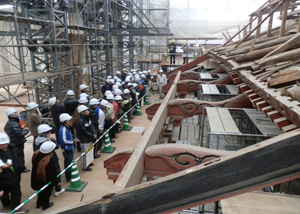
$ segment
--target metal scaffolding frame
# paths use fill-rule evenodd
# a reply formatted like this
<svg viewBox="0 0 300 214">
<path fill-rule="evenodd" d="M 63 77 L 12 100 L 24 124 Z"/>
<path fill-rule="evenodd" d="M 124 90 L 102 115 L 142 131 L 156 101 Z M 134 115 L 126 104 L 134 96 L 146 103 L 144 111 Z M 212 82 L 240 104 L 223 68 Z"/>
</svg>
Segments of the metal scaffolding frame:
<svg viewBox="0 0 300 214">
<path fill-rule="evenodd" d="M 1 54 L 0 58 L 14 68 L 10 73 L 18 73 L 22 76 L 21 84 L 27 87 L 26 93 L 34 91 L 28 99 L 37 102 L 42 106 L 46 106 L 49 98 L 55 96 L 61 101 L 67 90 L 73 89 L 78 96 L 78 86 L 83 82 L 83 72 L 89 73 L 88 78 L 85 83 L 89 84 L 92 93 L 97 93 L 108 75 L 114 75 L 113 62 L 117 64 L 118 70 L 134 68 L 136 54 L 142 52 L 137 50 L 138 46 L 141 42 L 143 37 L 166 35 L 161 33 L 146 15 L 141 7 L 143 6 L 143 0 L 76 0 L 72 1 L 58 0 L 9 0 L 5 1 L 14 7 L 6 10 L 0 10 L 0 22 L 6 28 L 0 29 L 0 49 L 11 57 Z M 52 75 L 28 79 L 25 74 L 33 72 L 50 74 Z M 17 99 L 18 92 L 9 91 L 8 98 Z M 113 55 L 114 48 L 118 51 Z M 137 42 L 140 37 L 140 43 Z"/>
</svg>

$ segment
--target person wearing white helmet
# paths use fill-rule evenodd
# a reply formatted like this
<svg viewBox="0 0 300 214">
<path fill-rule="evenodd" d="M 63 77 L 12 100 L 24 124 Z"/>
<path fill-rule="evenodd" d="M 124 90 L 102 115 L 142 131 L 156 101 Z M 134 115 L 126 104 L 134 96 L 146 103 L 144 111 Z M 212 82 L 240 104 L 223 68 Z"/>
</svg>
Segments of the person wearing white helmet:
<svg viewBox="0 0 300 214">
<path fill-rule="evenodd" d="M 125 90 L 124 88 L 123 95 L 123 111 L 126 112 L 131 108 L 131 102 L 130 97 L 129 93 L 130 95 L 130 90 L 126 88 Z M 131 110 L 128 114 L 128 116 L 129 122 L 132 117 L 132 112 Z"/>
<path fill-rule="evenodd" d="M 39 136 L 36 138 L 34 142 L 36 150 L 40 149 L 43 144 L 48 141 L 54 142 L 56 146 L 55 149 L 57 149 L 59 148 L 56 142 L 56 139 L 52 137 L 51 133 L 52 129 L 48 124 L 42 124 L 38 126 L 38 132 Z M 65 190 L 66 189 L 62 189 L 60 184 L 58 184 L 56 185 L 55 186 L 55 197 L 57 197 L 62 194 Z M 61 170 L 60 169 L 60 165 L 58 164 L 59 160 L 57 155 L 54 151 L 53 156 L 54 160 L 55 158 L 56 168 L 56 174 L 59 174 Z M 58 178 L 59 182 L 60 183 L 61 183 L 61 177 Z"/>
<path fill-rule="evenodd" d="M 121 90 L 117 88 L 117 89 L 114 90 L 114 94 L 117 96 L 121 96 L 122 95 L 122 91 Z"/>
<path fill-rule="evenodd" d="M 99 102 L 96 98 L 92 98 L 89 103 L 89 108 L 90 116 L 92 123 L 94 129 L 98 137 L 99 130 L 98 132 L 98 116 L 96 110 L 98 108 Z M 94 159 L 100 158 L 100 155 L 97 154 L 98 150 L 97 144 L 95 144 L 94 149 Z"/>
<path fill-rule="evenodd" d="M 113 105 L 114 113 L 114 117 L 113 122 L 114 124 L 117 120 L 117 116 L 118 108 L 119 107 L 117 103 L 115 101 L 115 97 L 112 95 L 108 95 L 107 98 L 108 102 L 112 104 Z M 119 123 L 118 123 L 113 127 L 112 132 L 112 138 L 116 138 L 117 137 L 116 133 L 118 133 L 119 127 Z"/>
<path fill-rule="evenodd" d="M 115 118 L 115 114 L 114 107 L 112 103 L 113 100 L 114 102 L 114 96 L 112 94 L 108 94 L 106 98 L 107 102 L 108 101 L 106 109 L 104 113 L 105 113 L 105 124 L 104 129 L 107 130 L 114 124 Z M 114 139 L 115 135 L 112 129 L 111 128 L 108 132 L 111 142 L 115 142 L 112 139 L 113 137 Z"/>
<path fill-rule="evenodd" d="M 3 171 L 0 174 L 0 191 L 5 192 L 1 198 L 2 205 L 5 207 L 9 207 L 12 210 L 18 206 L 21 202 L 21 188 L 20 184 L 21 178 L 21 173 L 23 169 L 22 161 L 19 155 L 19 151 L 14 145 L 10 144 L 10 140 L 9 136 L 5 133 L 0 133 L 0 159 L 5 164 L 1 167 Z M 21 209 L 21 212 L 26 210 Z"/>
<path fill-rule="evenodd" d="M 137 94 L 135 89 L 134 88 L 134 84 L 137 84 L 135 83 L 133 84 L 128 87 L 130 100 L 131 104 L 131 106 L 134 106 L 137 102 L 138 101 L 137 98 Z M 136 109 L 133 109 L 132 114 L 134 114 L 135 110 Z M 132 120 L 132 115 L 131 118 Z"/>
<path fill-rule="evenodd" d="M 48 102 L 51 107 L 50 106 L 51 116 L 52 116 L 55 128 L 55 131 L 56 139 L 58 139 L 58 134 L 60 125 L 59 116 L 60 114 L 65 113 L 67 112 L 66 108 L 62 105 L 60 104 L 58 99 L 55 97 L 53 97 L 49 99 L 49 102 Z"/>
<path fill-rule="evenodd" d="M 72 118 L 69 114 L 65 113 L 62 113 L 59 117 L 59 119 L 61 123 L 61 125 L 59 129 L 58 142 L 61 148 L 63 156 L 64 156 L 64 168 L 67 168 L 71 163 L 74 157 L 74 143 L 78 143 L 80 141 L 73 135 L 72 128 Z M 71 179 L 71 168 L 69 168 L 65 173 L 65 176 L 68 183 Z"/>
<path fill-rule="evenodd" d="M 117 89 L 118 89 L 118 85 L 114 85 L 112 89 L 113 89 L 114 92 L 116 88 Z"/>
<path fill-rule="evenodd" d="M 183 64 L 187 64 L 188 62 L 188 57 L 190 50 L 190 46 L 185 39 L 183 42 L 182 48 L 183 52 L 182 56 L 183 58 Z"/>
<path fill-rule="evenodd" d="M 72 90 L 68 90 L 66 96 L 66 100 L 65 98 L 64 105 L 66 110 L 69 115 L 73 116 L 74 112 L 77 107 L 79 102 L 77 101 L 79 100 L 75 99 L 74 91 Z"/>
<path fill-rule="evenodd" d="M 76 123 L 76 130 L 77 136 L 80 141 L 81 146 L 84 152 L 85 151 L 91 146 L 91 145 L 94 140 L 96 140 L 97 135 L 96 134 L 93 128 L 91 119 L 90 118 L 90 113 L 88 107 L 84 105 L 80 105 L 82 106 L 78 106 L 78 112 L 80 115 Z M 82 159 L 82 169 L 85 171 L 92 171 L 92 169 L 88 166 L 90 166 L 94 165 L 90 162 L 86 162 L 88 161 L 86 155 L 91 155 L 90 161 L 93 161 L 93 148 L 89 153 L 85 154 Z"/>
<path fill-rule="evenodd" d="M 37 127 L 42 123 L 42 116 L 39 110 L 38 109 L 38 104 L 34 103 L 35 102 L 31 102 L 26 106 L 28 106 L 27 121 L 27 126 L 31 134 L 34 137 L 34 141 L 37 137 L 38 135 Z M 35 147 L 34 149 L 35 144 L 33 144 L 33 149 L 35 152 Z"/>
<path fill-rule="evenodd" d="M 81 93 L 88 93 L 89 90 L 87 89 L 89 89 L 87 85 L 83 84 L 82 85 L 81 83 L 80 88 Z"/>
<path fill-rule="evenodd" d="M 105 83 L 101 88 L 102 94 L 104 95 L 107 90 L 112 91 L 113 84 L 111 83 L 110 79 L 107 79 Z"/>
<path fill-rule="evenodd" d="M 86 97 L 82 96 L 83 97 L 80 97 L 79 101 L 79 105 L 87 105 L 89 101 L 88 100 Z"/>
<path fill-rule="evenodd" d="M 123 99 L 120 95 L 117 95 L 115 98 L 115 102 L 117 103 L 118 107 L 117 114 L 117 118 L 118 120 L 122 117 L 124 112 L 123 109 L 124 108 Z M 122 130 L 124 123 L 124 119 L 123 117 L 120 121 L 120 123 L 118 123 L 118 127 L 116 129 L 119 134 Z"/>
<path fill-rule="evenodd" d="M 57 171 L 56 167 L 58 164 L 58 160 L 56 159 L 57 155 L 55 151 L 56 145 L 53 141 L 45 141 L 41 146 L 39 150 L 35 151 L 32 157 L 32 164 L 31 185 L 32 189 L 37 191 L 47 184 L 49 184 L 43 191 L 39 192 L 37 199 L 36 206 L 37 209 L 42 208 L 43 212 L 54 205 L 54 202 L 49 202 L 53 187 L 59 185 L 60 181 L 57 175 Z"/>
<path fill-rule="evenodd" d="M 19 157 L 20 155 L 20 160 L 22 160 L 22 172 L 28 172 L 31 170 L 26 169 L 25 164 L 24 145 L 26 141 L 25 137 L 29 132 L 27 128 L 22 128 L 20 124 L 20 120 L 18 112 L 13 108 L 10 108 L 6 109 L 6 114 L 8 118 L 8 120 L 6 124 L 5 125 L 4 129 L 7 135 L 9 136 L 11 145 L 15 147 L 18 151 Z"/>
<path fill-rule="evenodd" d="M 176 51 L 177 47 L 176 46 L 175 41 L 176 40 L 172 39 L 170 44 L 169 45 L 169 50 L 170 60 L 170 64 L 175 64 Z"/>
<path fill-rule="evenodd" d="M 116 77 L 117 77 L 121 80 L 122 79 L 121 74 L 121 72 L 120 71 L 116 71 Z"/>
<path fill-rule="evenodd" d="M 159 72 L 157 76 L 157 84 L 159 92 L 160 99 L 163 99 L 164 95 L 162 89 L 163 86 L 167 84 L 167 78 L 165 74 L 164 75 L 163 70 L 159 70 Z"/>
<path fill-rule="evenodd" d="M 38 132 L 39 136 L 36 138 L 34 142 L 36 150 L 40 148 L 40 146 L 46 141 L 50 141 L 48 140 L 52 141 L 55 140 L 51 135 L 52 127 L 51 127 L 47 124 L 42 124 L 38 126 Z"/>
</svg>

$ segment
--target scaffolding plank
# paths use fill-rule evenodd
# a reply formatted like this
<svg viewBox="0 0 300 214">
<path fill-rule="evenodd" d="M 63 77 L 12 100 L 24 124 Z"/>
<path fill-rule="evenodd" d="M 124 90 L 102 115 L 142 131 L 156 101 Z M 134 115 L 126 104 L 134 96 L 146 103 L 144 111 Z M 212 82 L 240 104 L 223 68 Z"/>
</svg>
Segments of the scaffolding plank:
<svg viewBox="0 0 300 214">
<path fill-rule="evenodd" d="M 212 94 L 220 94 L 219 90 L 218 89 L 215 84 L 208 84 L 209 87 Z"/>
<path fill-rule="evenodd" d="M 225 132 L 224 126 L 223 125 L 221 119 L 217 110 L 217 108 L 206 108 L 208 118 L 209 122 L 210 130 L 212 132 Z"/>
<path fill-rule="evenodd" d="M 236 85 L 225 85 L 225 86 L 230 93 L 231 94 L 238 94 L 238 90 Z"/>
<path fill-rule="evenodd" d="M 217 108 L 218 112 L 222 122 L 224 129 L 225 132 L 236 133 L 241 133 L 238 128 L 235 122 L 232 117 L 232 116 L 227 108 Z"/>
</svg>

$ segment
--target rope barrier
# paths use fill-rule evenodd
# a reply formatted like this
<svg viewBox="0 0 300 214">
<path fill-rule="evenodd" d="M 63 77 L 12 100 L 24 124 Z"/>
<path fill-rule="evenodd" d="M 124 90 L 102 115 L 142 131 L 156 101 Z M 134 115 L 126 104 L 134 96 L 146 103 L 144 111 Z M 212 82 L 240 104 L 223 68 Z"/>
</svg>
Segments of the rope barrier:
<svg viewBox="0 0 300 214">
<path fill-rule="evenodd" d="M 36 196 L 42 191 L 49 186 L 52 182 L 51 181 L 45 185 L 39 190 L 32 195 L 26 200 L 23 202 L 13 210 L 9 213 L 14 213 L 23 206 Z M 90 151 L 95 145 L 100 140 L 104 137 L 105 133 L 105 131 L 90 147 L 79 156 L 75 159 L 75 163 L 82 157 Z M 146 94 L 142 96 L 135 105 L 134 105 L 119 118 L 107 131 L 107 132 L 113 128 L 117 123 L 118 122 L 126 115 L 145 97 L 147 93 L 144 93 Z M 57 178 L 61 176 L 64 173 L 75 164 L 73 163 L 72 163 L 63 170 L 56 176 Z"/>
</svg>

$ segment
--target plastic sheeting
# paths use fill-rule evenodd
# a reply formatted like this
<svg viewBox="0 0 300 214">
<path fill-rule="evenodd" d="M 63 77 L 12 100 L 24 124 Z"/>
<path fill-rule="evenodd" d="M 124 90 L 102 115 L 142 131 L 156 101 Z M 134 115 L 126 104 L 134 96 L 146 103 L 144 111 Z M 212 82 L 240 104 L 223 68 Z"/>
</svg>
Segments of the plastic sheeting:
<svg viewBox="0 0 300 214">
<path fill-rule="evenodd" d="M 263 0 L 200 0 L 170 0 L 170 31 L 174 34 L 173 38 L 224 38 L 222 32 L 226 33 L 226 29 L 231 36 L 238 31 L 238 24 L 241 28 L 249 22 L 249 14 L 255 11 L 267 1 Z M 276 17 L 275 15 L 274 22 L 276 22 Z"/>
</svg>

